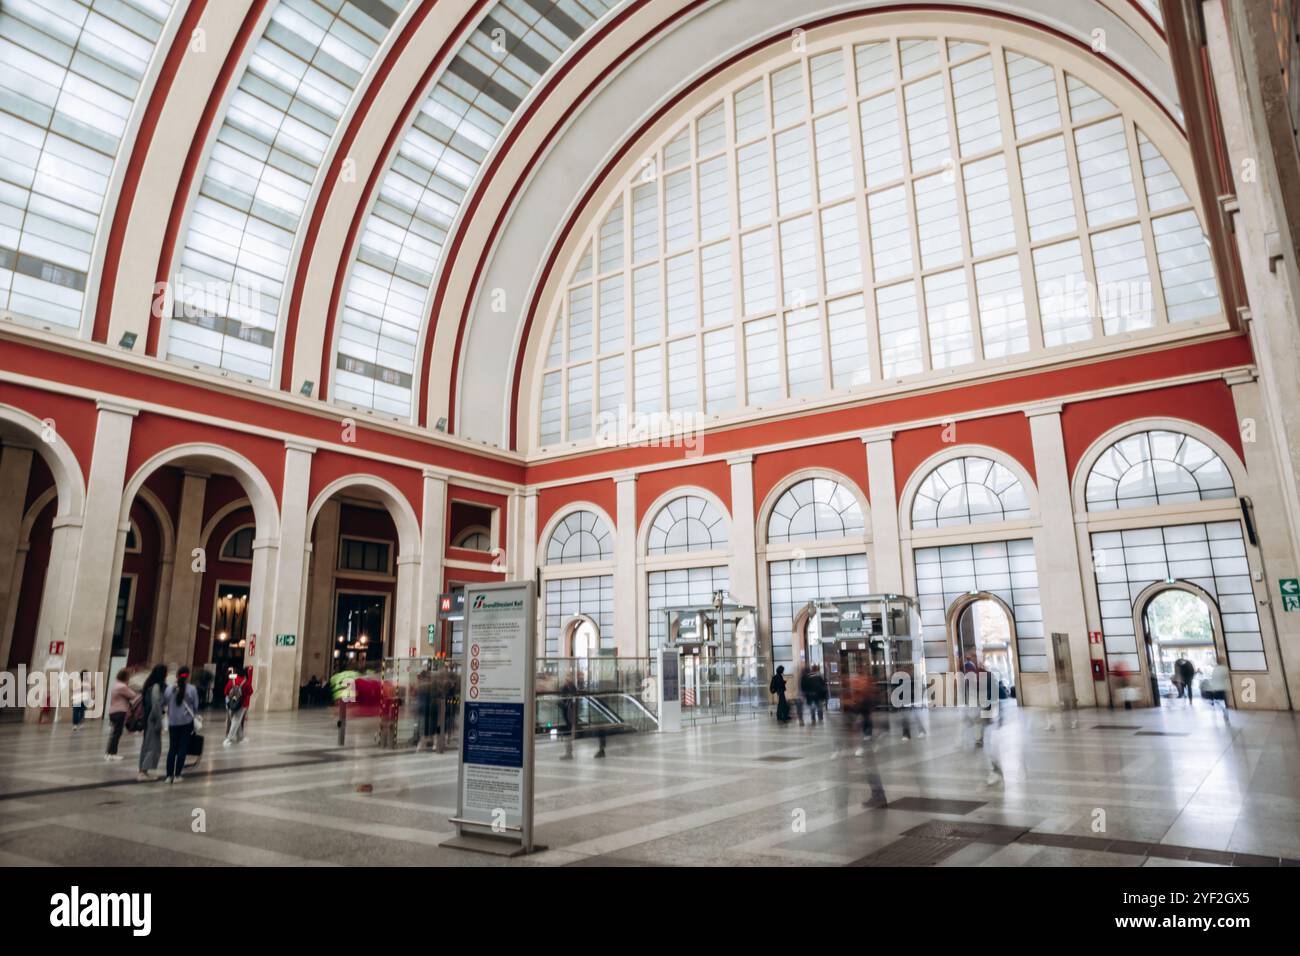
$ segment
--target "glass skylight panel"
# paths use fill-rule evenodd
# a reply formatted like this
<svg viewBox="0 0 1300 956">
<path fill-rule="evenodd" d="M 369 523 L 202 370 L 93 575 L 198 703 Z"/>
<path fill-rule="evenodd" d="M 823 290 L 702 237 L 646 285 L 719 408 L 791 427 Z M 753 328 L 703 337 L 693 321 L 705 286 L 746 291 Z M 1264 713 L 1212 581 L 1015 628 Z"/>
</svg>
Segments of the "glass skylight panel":
<svg viewBox="0 0 1300 956">
<path fill-rule="evenodd" d="M 634 380 L 635 386 L 635 411 L 640 414 L 653 413 L 661 411 L 663 402 L 662 363 L 661 346 L 648 347 L 634 352 L 635 360 Z"/>
<path fill-rule="evenodd" d="M 1015 228 L 1005 158 L 1001 153 L 963 166 L 965 197 L 972 255 L 980 257 L 1015 246 Z"/>
<path fill-rule="evenodd" d="M 1083 341 L 1092 338 L 1091 295 L 1085 280 L 1080 242 L 1076 239 L 1065 242 L 1036 248 L 1033 252 L 1034 270 L 1045 347 L 1051 347 Z"/>
<path fill-rule="evenodd" d="M 173 4 L 172 0 L 84 0 L 47 3 L 5 2 L 0 16 L 0 140 L 0 307 L 49 326 L 73 330 L 80 328 L 91 258 L 115 159 L 150 62 Z"/>
<path fill-rule="evenodd" d="M 703 337 L 703 355 L 706 411 L 710 413 L 734 409 L 736 396 L 736 363 L 737 351 L 734 329 L 729 327 L 712 332 L 705 333 Z"/>
<path fill-rule="evenodd" d="M 801 126 L 775 135 L 778 213 L 784 215 L 808 208 L 812 201 L 812 179 L 809 159 L 806 127 Z"/>
<path fill-rule="evenodd" d="M 385 366 L 389 354 L 361 346 L 378 329 L 381 338 L 414 344 L 446 239 L 472 183 L 516 110 L 548 69 L 602 15 L 617 4 L 617 0 L 589 0 L 546 7 L 517 0 L 501 0 L 478 25 L 425 95 L 380 182 L 378 194 L 363 226 L 356 260 L 351 267 L 340 322 L 340 341 L 334 392 L 339 401 L 379 409 L 381 393 L 386 395 L 384 410 L 399 415 L 410 415 L 410 381 L 414 363 L 398 369 Z M 372 12 L 397 6 L 398 0 L 348 0 L 342 11 L 355 23 L 353 6 Z M 597 266 L 604 273 L 614 266 L 605 256 L 604 235 Z M 503 36 L 504 51 L 492 47 Z M 366 401 L 373 387 L 375 402 Z"/>
<path fill-rule="evenodd" d="M 1092 253 L 1096 277 L 1098 307 L 1102 316 L 1105 334 L 1112 335 L 1148 328 L 1154 324 L 1153 295 L 1145 246 L 1140 225 L 1131 225 L 1093 234 L 1091 238 Z"/>
<path fill-rule="evenodd" d="M 576 282 L 589 280 L 592 276 L 593 263 L 591 247 L 589 243 L 580 257 L 578 264 L 572 277 L 570 282 Z"/>
<path fill-rule="evenodd" d="M 761 135 L 767 131 L 766 103 L 764 97 L 763 82 L 760 80 L 750 84 L 736 93 L 733 99 L 737 142 L 742 143 Z"/>
<path fill-rule="evenodd" d="M 863 288 L 857 210 L 855 203 L 849 202 L 824 209 L 821 214 L 823 270 L 827 296 Z"/>
<path fill-rule="evenodd" d="M 698 328 L 698 317 L 696 304 L 695 259 L 693 252 L 670 258 L 666 262 L 667 314 L 668 335 L 673 335 Z"/>
<path fill-rule="evenodd" d="M 869 195 L 868 202 L 869 229 L 875 281 L 880 282 L 912 273 L 911 232 L 908 219 L 907 202 L 907 190 L 902 185 Z"/>
<path fill-rule="evenodd" d="M 567 412 L 568 436 L 569 440 L 580 440 L 590 437 L 592 425 L 593 391 L 592 367 L 590 363 L 585 363 L 570 368 L 568 374 L 568 407 Z"/>
<path fill-rule="evenodd" d="M 988 48 L 986 44 L 967 40 L 949 39 L 948 44 L 948 58 L 950 63 L 957 63 L 970 57 L 986 52 Z"/>
<path fill-rule="evenodd" d="M 658 263 L 636 269 L 633 273 L 633 316 L 634 344 L 639 345 L 658 340 L 663 336 L 661 283 Z"/>
<path fill-rule="evenodd" d="M 688 168 L 668 174 L 664 180 L 665 204 L 664 218 L 665 240 L 666 249 L 671 252 L 693 243 L 695 238 L 694 215 L 696 205 L 691 186 L 691 172 Z"/>
<path fill-rule="evenodd" d="M 731 190 L 725 157 L 717 157 L 698 164 L 700 238 L 705 241 L 729 235 L 731 229 L 730 210 L 730 200 Z"/>
<path fill-rule="evenodd" d="M 1031 240 L 1035 241 L 1077 230 L 1073 193 L 1063 137 L 1057 136 L 1019 148 L 1018 154 Z"/>
<path fill-rule="evenodd" d="M 739 180 L 739 214 L 741 227 L 767 222 L 772 218 L 769 149 L 767 141 L 763 140 L 737 150 L 737 161 Z"/>
<path fill-rule="evenodd" d="M 1058 128 L 1061 122 L 1057 93 L 1055 73 L 1049 65 L 1018 53 L 1007 51 L 1006 62 L 1016 140 L 1022 139 Z"/>
<path fill-rule="evenodd" d="M 1175 322 L 1206 318 L 1223 312 L 1218 294 L 1209 243 L 1194 213 L 1190 210 L 1151 220 L 1169 322 Z"/>
<path fill-rule="evenodd" d="M 669 171 L 690 162 L 691 154 L 690 129 L 687 125 L 664 147 L 664 168 Z"/>
<path fill-rule="evenodd" d="M 892 43 L 887 41 L 855 45 L 854 51 L 857 91 L 859 97 L 863 96 L 893 84 L 895 76 L 895 67 Z"/>
<path fill-rule="evenodd" d="M 743 312 L 748 315 L 773 309 L 775 305 L 775 284 L 773 276 L 773 241 L 770 226 L 741 237 L 741 255 L 743 291 Z"/>
<path fill-rule="evenodd" d="M 980 263 L 975 266 L 976 291 L 983 349 L 986 358 L 999 358 L 1026 351 L 1029 347 L 1028 331 L 1021 273 L 1018 257 L 1013 255 Z"/>
<path fill-rule="evenodd" d="M 851 195 L 854 189 L 853 162 L 847 112 L 840 111 L 820 118 L 814 123 L 814 137 L 817 162 L 818 195 L 821 202 L 831 201 Z"/>
<path fill-rule="evenodd" d="M 623 266 L 624 223 L 623 204 L 621 199 L 607 215 L 600 228 L 598 240 L 599 250 L 599 271 L 603 273 Z"/>
<path fill-rule="evenodd" d="M 969 299 L 965 273 L 961 268 L 927 276 L 923 283 L 931 364 L 931 368 L 942 369 L 964 364 L 974 360 L 973 339 Z"/>
<path fill-rule="evenodd" d="M 962 239 L 955 188 L 951 176 L 945 173 L 914 180 L 914 199 L 922 268 L 927 270 L 963 259 Z"/>
<path fill-rule="evenodd" d="M 818 299 L 818 290 L 815 249 L 813 237 L 812 216 L 807 215 L 782 222 L 779 227 L 781 248 L 783 305 L 800 309 Z"/>
<path fill-rule="evenodd" d="M 811 75 L 813 111 L 818 113 L 841 106 L 846 102 L 847 92 L 844 76 L 844 59 L 842 51 L 837 50 L 812 57 L 809 62 Z"/>
<path fill-rule="evenodd" d="M 1093 125 L 1079 128 L 1074 132 L 1081 184 L 1089 227 L 1095 227 L 1133 217 L 1138 213 L 1123 119 L 1117 117 Z"/>
<path fill-rule="evenodd" d="M 1001 127 L 992 59 L 987 55 L 952 68 L 951 76 L 959 148 L 962 155 L 967 156 L 996 148 L 1002 144 Z"/>
<path fill-rule="evenodd" d="M 590 285 L 584 285 L 570 291 L 568 306 L 569 323 L 568 338 L 568 360 L 572 361 L 589 358 L 592 354 L 593 318 L 592 289 Z"/>
<path fill-rule="evenodd" d="M 839 389 L 862 385 L 870 382 L 869 338 L 863 296 L 859 294 L 830 301 L 827 306 L 829 341 L 829 351 L 831 364 L 832 388 Z"/>
<path fill-rule="evenodd" d="M 911 167 L 914 173 L 923 172 L 942 165 L 951 159 L 947 111 L 943 89 L 943 78 L 939 75 L 934 75 L 904 87 L 904 94 Z"/>
<path fill-rule="evenodd" d="M 620 273 L 601 280 L 599 284 L 599 346 L 602 353 L 618 348 L 622 348 L 625 340 L 625 283 L 624 276 Z"/>
<path fill-rule="evenodd" d="M 561 440 L 562 413 L 562 384 L 560 371 L 554 371 L 546 374 L 543 379 L 539 412 L 539 422 L 540 440 L 543 445 L 555 444 Z"/>
<path fill-rule="evenodd" d="M 904 39 L 899 41 L 899 48 L 903 79 L 908 80 L 938 68 L 940 61 L 940 53 L 938 41 L 934 39 Z"/>
<path fill-rule="evenodd" d="M 670 411 L 694 411 L 699 409 L 697 345 L 697 337 L 684 338 L 668 342 L 668 406 Z"/>
<path fill-rule="evenodd" d="M 607 422 L 612 422 L 622 417 L 621 412 L 626 401 L 626 383 L 625 358 L 621 353 L 601 360 L 598 369 L 598 407 L 601 417 Z"/>
<path fill-rule="evenodd" d="M 779 129 L 805 118 L 807 111 L 805 98 L 802 62 L 797 62 L 771 73 L 771 91 L 774 128 Z"/>
<path fill-rule="evenodd" d="M 560 365 L 563 361 L 563 324 L 556 321 L 552 334 L 545 364 L 548 368 Z"/>
<path fill-rule="evenodd" d="M 1148 206 L 1152 213 L 1188 203 L 1188 198 L 1177 177 L 1159 150 L 1139 128 L 1136 133 Z"/>
<path fill-rule="evenodd" d="M 921 337 L 917 302 L 914 283 L 910 281 L 876 290 L 876 299 L 882 373 L 885 378 L 894 378 L 916 373 L 922 370 Z"/>
<path fill-rule="evenodd" d="M 746 364 L 747 405 L 759 405 L 781 399 L 781 390 L 778 335 L 775 317 L 770 317 L 747 322 L 744 327 Z"/>
<path fill-rule="evenodd" d="M 1080 123 L 1116 112 L 1114 105 L 1090 86 L 1067 73 L 1066 78 L 1067 93 L 1072 123 Z"/>
<path fill-rule="evenodd" d="M 313 184 L 334 133 L 357 86 L 403 6 L 398 0 L 359 5 L 349 0 L 338 6 L 313 0 L 283 0 L 276 7 L 233 94 L 200 183 L 179 258 L 179 278 L 167 349 L 171 358 L 220 368 L 268 383 L 291 251 Z M 368 345 L 359 334 L 348 337 L 351 358 L 404 372 L 409 323 L 403 320 L 380 326 Z M 360 294 L 351 303 L 354 310 L 368 299 Z"/>
<path fill-rule="evenodd" d="M 903 176 L 903 163 L 900 122 L 895 94 L 891 92 L 862 101 L 859 108 L 865 181 L 869 189 L 897 180 Z"/>
<path fill-rule="evenodd" d="M 785 337 L 786 371 L 789 394 L 794 397 L 820 394 L 826 390 L 822 358 L 822 322 L 817 308 L 804 308 L 785 313 Z"/>
<path fill-rule="evenodd" d="M 639 184 L 632 190 L 632 262 L 641 262 L 659 254 L 658 211 L 658 195 L 657 182 Z"/>
<path fill-rule="evenodd" d="M 699 117 L 696 124 L 696 140 L 697 156 L 702 158 L 713 154 L 722 150 L 726 145 L 725 112 L 723 105 L 719 104 Z"/>
<path fill-rule="evenodd" d="M 707 327 L 733 318 L 732 271 L 731 249 L 729 243 L 723 242 L 701 248 L 701 295 L 703 324 Z"/>
</svg>

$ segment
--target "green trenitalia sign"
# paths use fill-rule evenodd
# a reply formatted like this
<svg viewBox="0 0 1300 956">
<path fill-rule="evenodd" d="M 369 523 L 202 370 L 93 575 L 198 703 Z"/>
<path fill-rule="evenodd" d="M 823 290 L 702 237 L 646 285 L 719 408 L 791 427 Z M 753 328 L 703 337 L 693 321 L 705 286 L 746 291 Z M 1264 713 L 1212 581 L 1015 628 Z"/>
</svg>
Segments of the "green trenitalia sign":
<svg viewBox="0 0 1300 956">
<path fill-rule="evenodd" d="M 275 637 L 275 646 L 280 647 L 291 647 L 296 645 L 296 634 L 277 634 Z"/>
</svg>

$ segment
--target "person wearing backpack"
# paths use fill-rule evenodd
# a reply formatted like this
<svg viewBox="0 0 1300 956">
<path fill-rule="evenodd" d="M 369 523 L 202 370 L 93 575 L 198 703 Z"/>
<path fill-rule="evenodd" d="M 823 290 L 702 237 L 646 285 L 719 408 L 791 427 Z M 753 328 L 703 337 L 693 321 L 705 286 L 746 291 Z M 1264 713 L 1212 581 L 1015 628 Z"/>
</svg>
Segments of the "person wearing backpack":
<svg viewBox="0 0 1300 956">
<path fill-rule="evenodd" d="M 143 687 L 140 697 L 140 702 L 143 713 L 142 739 L 137 780 L 151 780 L 159 764 L 162 752 L 163 696 L 167 674 L 166 665 L 158 664 L 151 671 Z"/>
<path fill-rule="evenodd" d="M 106 752 L 104 757 L 105 761 L 118 761 L 124 758 L 117 752 L 128 714 L 132 707 L 134 695 L 128 684 L 130 673 L 125 668 L 118 672 L 111 688 L 107 713 L 112 728 Z"/>
<path fill-rule="evenodd" d="M 251 695 L 251 687 L 243 668 L 232 668 L 224 690 L 227 715 L 227 732 L 222 746 L 228 746 L 244 740 L 244 724 Z"/>
</svg>

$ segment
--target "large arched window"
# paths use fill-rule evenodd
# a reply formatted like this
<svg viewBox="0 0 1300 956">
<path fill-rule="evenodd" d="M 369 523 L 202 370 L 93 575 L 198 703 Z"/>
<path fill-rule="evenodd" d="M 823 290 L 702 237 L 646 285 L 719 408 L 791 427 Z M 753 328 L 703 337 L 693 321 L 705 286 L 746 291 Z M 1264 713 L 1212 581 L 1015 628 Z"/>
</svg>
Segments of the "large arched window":
<svg viewBox="0 0 1300 956">
<path fill-rule="evenodd" d="M 118 0 L 86 0 L 54 3 L 44 2 L 5 3 L 0 14 L 0 59 L 4 63 L 3 97 L 0 101 L 0 150 L 4 155 L 3 187 L 0 191 L 0 307 L 54 328 L 77 329 L 80 325 L 98 227 L 118 151 L 128 130 L 132 111 L 174 0 L 123 3 Z"/>
<path fill-rule="evenodd" d="M 935 468 L 920 484 L 912 506 L 912 527 L 918 529 L 1023 519 L 1029 516 L 1028 501 L 1022 483 L 1008 468 L 985 457 L 968 456 L 947 461 Z"/>
<path fill-rule="evenodd" d="M 862 535 L 864 528 L 862 509 L 852 492 L 839 483 L 827 478 L 811 478 L 799 482 L 787 490 L 777 501 L 769 518 L 767 539 L 769 543 L 786 543 L 856 537 Z"/>
<path fill-rule="evenodd" d="M 613 536 L 602 518 L 592 511 L 579 510 L 571 513 L 559 522 L 552 532 L 547 545 L 546 564 L 584 563 L 613 560 Z"/>
<path fill-rule="evenodd" d="M 722 551 L 728 547 L 728 534 L 726 521 L 723 515 L 710 501 L 696 495 L 685 495 L 671 501 L 660 510 L 650 528 L 647 547 L 649 555 L 667 555 L 703 551 Z"/>
<path fill-rule="evenodd" d="M 1176 131 L 1140 95 L 1045 40 L 992 27 L 917 36 L 907 26 L 871 26 L 817 41 L 748 73 L 671 124 L 635 175 L 620 175 L 595 213 L 557 292 L 538 379 L 537 441 L 543 446 L 593 439 L 605 415 L 725 414 L 996 364 L 1167 330 L 1170 323 L 1223 321 L 1210 250 L 1189 192 L 1157 144 L 1180 149 Z"/>
<path fill-rule="evenodd" d="M 1204 443 L 1190 435 L 1168 430 L 1150 430 L 1131 435 L 1119 440 L 1104 451 L 1094 464 L 1087 478 L 1085 496 L 1087 511 L 1099 511 L 1138 508 L 1201 500 L 1232 498 L 1236 493 L 1230 471 L 1224 461 Z"/>
</svg>

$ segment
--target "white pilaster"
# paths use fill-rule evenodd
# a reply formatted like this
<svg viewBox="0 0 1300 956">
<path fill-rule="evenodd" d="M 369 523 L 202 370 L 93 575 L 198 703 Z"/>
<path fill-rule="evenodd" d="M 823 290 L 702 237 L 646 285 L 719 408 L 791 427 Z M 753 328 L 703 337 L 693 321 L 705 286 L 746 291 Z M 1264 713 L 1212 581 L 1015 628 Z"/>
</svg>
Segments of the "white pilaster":
<svg viewBox="0 0 1300 956">
<path fill-rule="evenodd" d="M 438 599 L 444 588 L 444 569 L 448 491 L 446 475 L 426 469 L 423 474 L 422 507 L 422 557 L 419 572 L 419 606 L 416 624 L 423 633 L 420 637 L 420 647 L 426 653 L 435 649 L 427 641 L 427 629 L 430 624 L 438 625 Z M 442 630 L 435 626 L 435 638 Z"/>
<path fill-rule="evenodd" d="M 729 592 L 732 602 L 758 607 L 758 570 L 756 532 L 756 507 L 754 499 L 753 470 L 753 455 L 740 455 L 729 458 L 732 524 L 731 538 L 732 552 L 729 568 Z"/>
<path fill-rule="evenodd" d="M 335 641 L 334 626 L 335 599 L 334 594 L 335 571 L 338 565 L 338 547 L 341 510 L 337 498 L 324 503 L 316 518 L 309 560 L 309 587 L 303 639 L 304 644 L 300 680 L 304 682 L 314 674 L 323 681 L 330 670 Z"/>
<path fill-rule="evenodd" d="M 637 519 L 636 474 L 624 473 L 615 476 L 616 490 L 614 596 L 614 625 L 618 656 L 636 656 L 641 648 L 648 646 L 648 633 L 644 635 L 643 616 L 638 611 L 637 563 Z"/>
<path fill-rule="evenodd" d="M 1083 593 L 1083 569 L 1080 564 L 1076 536 L 1069 474 L 1061 425 L 1061 405 L 1045 404 L 1024 409 L 1030 425 L 1037 480 L 1041 525 L 1035 536 L 1034 546 L 1047 656 L 1049 667 L 1055 666 L 1051 634 L 1057 632 L 1068 633 L 1071 661 L 1071 678 L 1079 705 L 1092 706 L 1096 702 L 1089 664 L 1088 626 Z M 1027 704 L 1060 703 L 1055 676 L 1050 676 L 1045 689 L 1036 677 L 1027 681 L 1022 677 L 1020 684 L 1028 690 Z"/>
<path fill-rule="evenodd" d="M 203 573 L 195 569 L 194 551 L 202 546 L 203 519 L 208 474 L 186 470 L 183 479 L 176 533 L 176 553 L 179 564 L 173 567 L 170 590 L 164 598 L 167 608 L 167 624 L 161 658 L 169 664 L 193 664 L 198 606 Z"/>
<path fill-rule="evenodd" d="M 867 433 L 862 438 L 867 459 L 871 532 L 870 590 L 879 593 L 905 593 L 903 570 L 904 563 L 899 530 L 899 514 L 892 444 L 894 432 L 886 430 Z"/>
</svg>

